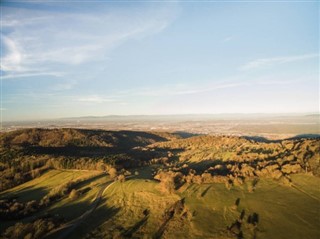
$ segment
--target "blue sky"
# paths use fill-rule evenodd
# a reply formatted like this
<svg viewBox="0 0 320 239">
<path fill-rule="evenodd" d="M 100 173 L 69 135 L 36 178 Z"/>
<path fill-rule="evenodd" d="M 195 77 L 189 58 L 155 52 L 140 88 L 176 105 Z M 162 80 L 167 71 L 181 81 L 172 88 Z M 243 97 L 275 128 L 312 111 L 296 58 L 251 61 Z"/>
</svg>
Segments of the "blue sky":
<svg viewBox="0 0 320 239">
<path fill-rule="evenodd" d="M 71 2 L 58 1 L 19 2 L 1 1 L 1 53 L 2 99 L 1 111 L 3 120 L 42 119 L 94 115 L 98 116 L 114 114 L 124 115 L 141 114 L 268 113 L 319 112 L 319 2 L 149 2 Z"/>
</svg>

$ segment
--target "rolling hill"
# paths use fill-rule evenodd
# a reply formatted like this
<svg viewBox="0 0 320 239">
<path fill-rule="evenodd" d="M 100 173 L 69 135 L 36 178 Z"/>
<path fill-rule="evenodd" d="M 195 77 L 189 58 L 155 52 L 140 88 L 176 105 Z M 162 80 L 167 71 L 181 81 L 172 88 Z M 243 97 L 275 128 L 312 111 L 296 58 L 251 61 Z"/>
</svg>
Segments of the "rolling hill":
<svg viewBox="0 0 320 239">
<path fill-rule="evenodd" d="M 319 138 L 302 138 L 272 141 L 245 137 L 201 135 L 184 138 L 178 133 L 126 131 L 114 131 L 71 129 L 27 129 L 0 134 L 0 165 L 1 175 L 0 202 L 1 238 L 8 238 L 311 238 L 319 237 L 319 210 L 320 192 L 319 187 L 320 149 Z"/>
</svg>

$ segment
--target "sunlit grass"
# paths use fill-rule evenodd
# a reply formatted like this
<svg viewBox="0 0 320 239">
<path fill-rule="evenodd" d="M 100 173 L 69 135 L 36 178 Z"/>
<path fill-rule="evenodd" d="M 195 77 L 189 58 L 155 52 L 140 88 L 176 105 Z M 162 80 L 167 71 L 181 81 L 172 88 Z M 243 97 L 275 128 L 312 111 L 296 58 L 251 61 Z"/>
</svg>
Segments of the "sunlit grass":
<svg viewBox="0 0 320 239">
<path fill-rule="evenodd" d="M 0 197 L 17 197 L 17 201 L 26 202 L 32 200 L 39 200 L 49 192 L 53 188 L 69 181 L 71 181 L 83 176 L 87 176 L 89 177 L 98 173 L 94 171 L 82 171 L 60 170 L 50 170 L 39 177 L 15 187 L 5 191 L 0 194 Z"/>
</svg>

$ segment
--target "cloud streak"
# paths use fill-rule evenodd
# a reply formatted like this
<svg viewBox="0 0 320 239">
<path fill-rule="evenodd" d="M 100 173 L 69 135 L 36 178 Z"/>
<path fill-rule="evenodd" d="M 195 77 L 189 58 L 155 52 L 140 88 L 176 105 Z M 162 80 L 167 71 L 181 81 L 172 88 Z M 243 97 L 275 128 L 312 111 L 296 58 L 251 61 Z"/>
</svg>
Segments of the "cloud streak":
<svg viewBox="0 0 320 239">
<path fill-rule="evenodd" d="M 46 71 L 44 70 L 43 72 L 39 71 L 38 72 L 22 73 L 14 73 L 8 74 L 2 77 L 3 80 L 8 79 L 16 79 L 30 77 L 46 76 L 50 76 L 59 77 L 63 76 L 65 74 L 62 72 L 54 72 Z M 27 70 L 26 72 L 28 72 Z"/>
<path fill-rule="evenodd" d="M 13 71 L 18 72 L 23 71 L 22 67 L 21 66 L 23 56 L 22 55 L 21 51 L 19 50 L 17 45 L 16 42 L 11 39 L 11 38 L 4 36 L 1 33 L 1 37 L 2 47 L 7 49 L 8 53 L 3 57 L 1 59 L 1 63 L 0 67 L 2 71 Z"/>
<path fill-rule="evenodd" d="M 257 69 L 268 67 L 273 67 L 271 66 L 277 65 L 294 62 L 307 60 L 315 58 L 319 56 L 318 54 L 303 54 L 305 55 L 288 56 L 282 57 L 266 58 L 262 58 L 251 61 L 240 67 L 240 70 L 245 70 L 243 71 Z"/>
<path fill-rule="evenodd" d="M 186 95 L 199 94 L 203 93 L 210 92 L 220 89 L 232 88 L 242 86 L 248 84 L 246 83 L 227 83 L 224 82 L 216 84 L 199 87 L 192 86 L 184 87 L 172 87 L 155 90 L 149 89 L 148 89 L 136 94 L 143 96 L 173 96 Z"/>
<path fill-rule="evenodd" d="M 36 10 L 25 8 L 19 9 L 19 15 L 15 9 L 3 7 L 2 26 L 6 35 L 1 35 L 2 45 L 4 52 L 1 56 L 1 69 L 4 73 L 3 79 L 8 79 L 18 77 L 27 77 L 45 75 L 53 75 L 52 72 L 73 72 L 84 64 L 87 68 L 90 63 L 98 62 L 103 63 L 111 59 L 107 55 L 114 49 L 120 46 L 129 40 L 143 38 L 163 31 L 175 18 L 175 13 L 166 9 L 149 9 L 145 6 L 145 11 L 127 10 L 117 9 L 113 11 L 96 11 L 90 13 Z M 100 5 L 103 7 L 109 6 L 107 5 Z"/>
<path fill-rule="evenodd" d="M 103 97 L 98 95 L 90 95 L 92 96 L 82 97 L 77 99 L 77 101 L 81 102 L 90 103 L 102 103 L 115 102 L 116 100 L 112 98 Z"/>
<path fill-rule="evenodd" d="M 217 83 L 210 83 L 199 85 L 192 84 L 182 85 L 167 85 L 162 87 L 154 88 L 139 88 L 116 92 L 112 97 L 124 98 L 127 97 L 135 97 L 139 96 L 146 97 L 161 97 L 159 98 L 174 96 L 184 96 L 200 94 L 212 92 L 224 89 L 229 89 L 241 87 L 259 86 L 264 85 L 275 85 L 273 86 L 282 85 L 286 85 L 299 82 L 305 81 L 310 79 L 310 77 L 304 77 L 303 79 L 298 77 L 296 78 L 284 79 L 281 77 L 273 76 L 266 76 L 253 79 L 250 79 L 244 76 L 240 76 L 228 79 L 228 80 L 220 81 L 212 80 Z"/>
</svg>

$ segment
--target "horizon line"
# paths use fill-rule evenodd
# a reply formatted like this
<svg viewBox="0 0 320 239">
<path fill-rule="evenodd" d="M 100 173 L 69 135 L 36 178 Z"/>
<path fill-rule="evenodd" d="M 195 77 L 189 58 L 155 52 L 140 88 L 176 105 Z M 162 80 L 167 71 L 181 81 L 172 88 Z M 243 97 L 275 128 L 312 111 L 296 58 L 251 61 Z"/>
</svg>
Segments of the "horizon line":
<svg viewBox="0 0 320 239">
<path fill-rule="evenodd" d="M 316 116 L 320 116 L 320 112 L 297 112 L 275 113 L 265 113 L 261 112 L 249 113 L 240 113 L 234 112 L 236 113 L 193 113 L 171 114 L 112 114 L 97 116 L 99 115 L 89 115 L 77 116 L 55 117 L 51 118 L 35 119 L 27 119 L 7 120 L 3 120 L 2 123 L 19 122 L 32 122 L 39 121 L 37 122 L 49 121 L 70 120 L 74 119 L 89 118 L 96 118 L 127 117 L 168 117 L 199 116 L 234 116 L 239 115 L 245 116 L 245 115 L 249 116 L 258 115 L 264 115 L 283 116 L 287 115 Z"/>
</svg>

